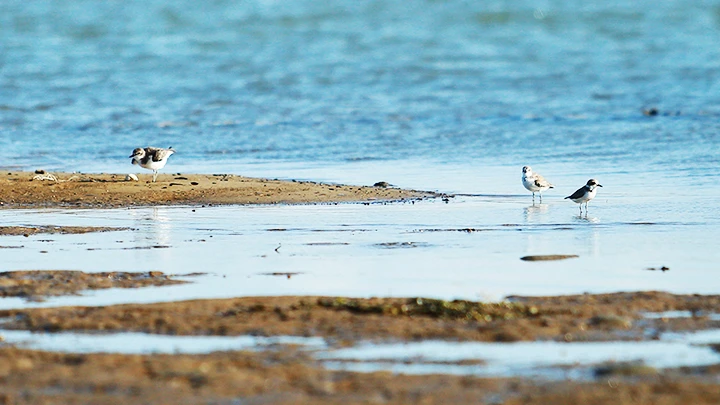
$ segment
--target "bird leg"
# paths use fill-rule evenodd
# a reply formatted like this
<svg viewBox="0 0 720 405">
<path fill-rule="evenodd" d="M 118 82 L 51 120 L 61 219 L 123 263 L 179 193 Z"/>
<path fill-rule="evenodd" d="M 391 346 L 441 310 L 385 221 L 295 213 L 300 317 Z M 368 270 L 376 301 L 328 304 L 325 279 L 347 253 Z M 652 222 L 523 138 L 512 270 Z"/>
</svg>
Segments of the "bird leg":
<svg viewBox="0 0 720 405">
<path fill-rule="evenodd" d="M 156 179 L 158 175 L 158 171 L 156 170 L 152 171 L 154 172 L 152 182 L 156 182 Z"/>
</svg>

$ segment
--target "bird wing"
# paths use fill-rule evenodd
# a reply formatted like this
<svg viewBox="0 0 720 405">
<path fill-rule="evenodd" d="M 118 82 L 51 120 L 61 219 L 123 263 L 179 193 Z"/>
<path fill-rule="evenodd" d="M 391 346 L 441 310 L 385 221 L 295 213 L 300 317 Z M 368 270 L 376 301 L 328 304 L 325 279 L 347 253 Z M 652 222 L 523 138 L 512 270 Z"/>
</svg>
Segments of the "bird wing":
<svg viewBox="0 0 720 405">
<path fill-rule="evenodd" d="M 544 187 L 553 188 L 554 186 L 550 183 L 542 176 L 539 174 L 535 174 L 535 180 L 534 182 L 536 186 L 540 187 Z"/>
<path fill-rule="evenodd" d="M 573 194 L 567 197 L 564 198 L 566 199 L 577 199 L 582 197 L 585 193 L 585 188 L 584 186 L 574 192 Z"/>
<path fill-rule="evenodd" d="M 161 161 L 165 159 L 174 153 L 173 149 L 158 148 L 152 147 L 145 148 L 147 154 L 152 157 L 152 161 L 156 162 Z"/>
</svg>

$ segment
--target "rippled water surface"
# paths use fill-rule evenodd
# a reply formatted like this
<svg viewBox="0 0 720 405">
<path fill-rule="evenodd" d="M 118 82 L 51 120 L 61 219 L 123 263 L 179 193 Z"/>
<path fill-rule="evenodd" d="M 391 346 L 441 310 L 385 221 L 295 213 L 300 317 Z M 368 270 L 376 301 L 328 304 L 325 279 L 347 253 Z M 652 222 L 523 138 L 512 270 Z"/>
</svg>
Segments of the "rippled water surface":
<svg viewBox="0 0 720 405">
<path fill-rule="evenodd" d="M 616 169 L 690 178 L 718 176 L 707 168 L 716 166 L 720 107 L 720 5 L 711 1 L 564 2 L 428 0 L 392 1 L 282 1 L 269 0 L 196 2 L 154 0 L 139 2 L 6 0 L 0 14 L 0 163 L 7 167 L 94 171 L 127 169 L 129 150 L 138 145 L 174 146 L 179 153 L 171 159 L 175 171 L 219 169 L 238 173 L 252 172 L 253 164 L 289 162 L 300 171 L 311 162 L 342 166 L 359 161 L 422 161 L 431 166 L 460 164 L 469 178 L 476 167 L 540 165 L 587 177 Z M 657 108 L 658 116 L 643 116 L 642 109 Z"/>
</svg>

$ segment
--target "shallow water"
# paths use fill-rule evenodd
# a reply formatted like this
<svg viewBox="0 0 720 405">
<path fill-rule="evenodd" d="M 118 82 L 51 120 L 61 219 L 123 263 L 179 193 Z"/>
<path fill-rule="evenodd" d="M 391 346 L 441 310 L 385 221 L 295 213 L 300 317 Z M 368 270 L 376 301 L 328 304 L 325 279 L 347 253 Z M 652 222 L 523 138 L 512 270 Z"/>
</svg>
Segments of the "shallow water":
<svg viewBox="0 0 720 405">
<path fill-rule="evenodd" d="M 170 336 L 135 333 L 88 334 L 84 333 L 33 333 L 25 331 L 2 331 L 3 341 L 35 349 L 77 353 L 121 353 L 125 354 L 168 353 L 205 353 L 228 350 L 266 350 L 278 345 L 297 345 L 306 350 L 310 350 L 329 369 L 371 372 L 383 370 L 406 374 L 449 374 L 511 377 L 520 376 L 566 379 L 588 379 L 593 377 L 594 367 L 604 364 L 631 363 L 640 364 L 657 369 L 711 365 L 720 362 L 720 354 L 709 346 L 720 342 L 720 330 L 710 330 L 693 333 L 665 333 L 660 341 L 640 342 L 585 342 L 581 343 L 547 342 L 492 343 L 431 341 L 381 344 L 363 343 L 355 347 L 335 349 L 321 338 L 235 336 Z"/>
<path fill-rule="evenodd" d="M 169 274 L 209 273 L 203 276 L 189 278 L 190 284 L 166 287 L 89 292 L 80 297 L 52 298 L 43 303 L 26 303 L 17 299 L 0 300 L 0 307 L 77 304 L 100 305 L 122 302 L 145 302 L 200 298 L 276 295 L 411 296 L 476 299 L 500 299 L 508 295 L 544 295 L 645 290 L 660 290 L 672 292 L 718 294 L 718 285 L 710 281 L 718 256 L 713 240 L 696 237 L 717 233 L 717 221 L 688 221 L 682 211 L 630 202 L 617 207 L 611 198 L 591 204 L 589 218 L 579 217 L 574 204 L 547 195 L 542 205 L 531 206 L 528 196 L 461 196 L 444 203 L 439 200 L 412 203 L 275 206 L 173 207 L 102 210 L 36 210 L 0 211 L 0 220 L 7 225 L 85 225 L 130 227 L 134 230 L 80 235 L 59 235 L 3 236 L 2 245 L 23 247 L 3 250 L 3 270 L 40 269 L 98 271 L 162 271 Z M 579 258 L 549 262 L 524 262 L 519 257 L 536 254 L 577 254 Z M 271 273 L 298 273 L 290 278 Z M 647 270 L 667 266 L 669 272 Z"/>
<path fill-rule="evenodd" d="M 587 368 L 605 363 L 638 363 L 657 369 L 676 367 L 711 365 L 720 362 L 720 355 L 709 346 L 694 344 L 691 333 L 662 341 L 642 342 L 595 342 L 573 343 L 551 342 L 487 343 L 466 343 L 435 341 L 397 344 L 369 344 L 358 347 L 328 351 L 319 356 L 328 368 L 364 372 L 370 372 L 383 370 L 406 374 L 448 374 L 498 376 L 508 377 L 517 376 L 526 376 L 567 379 L 586 379 L 591 377 L 593 369 Z M 457 364 L 464 361 L 479 361 L 479 364 L 470 365 Z M 720 338 L 718 331 L 712 331 L 716 343 Z"/>
<path fill-rule="evenodd" d="M 0 334 L 5 342 L 40 350 L 79 353 L 110 353 L 133 354 L 171 354 L 178 353 L 197 354 L 218 351 L 263 350 L 279 345 L 299 345 L 311 349 L 322 349 L 326 347 L 325 339 L 319 338 L 308 338 L 289 336 L 260 337 L 256 336 L 173 336 L 136 333 L 118 333 L 114 334 L 96 333 L 35 333 L 24 331 L 3 330 Z"/>
</svg>

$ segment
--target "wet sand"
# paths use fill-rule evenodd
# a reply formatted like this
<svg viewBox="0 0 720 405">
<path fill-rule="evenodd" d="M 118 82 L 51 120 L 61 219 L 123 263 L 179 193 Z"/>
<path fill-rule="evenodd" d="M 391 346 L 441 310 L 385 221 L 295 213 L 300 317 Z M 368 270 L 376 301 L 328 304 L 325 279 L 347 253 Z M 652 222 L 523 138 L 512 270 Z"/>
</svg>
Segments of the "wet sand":
<svg viewBox="0 0 720 405">
<path fill-rule="evenodd" d="M 286 181 L 250 178 L 229 174 L 160 174 L 156 183 L 150 182 L 152 174 L 139 174 L 140 181 L 126 180 L 126 174 L 95 174 L 7 172 L 0 174 L 0 203 L 7 208 L 58 207 L 97 208 L 161 205 L 242 204 L 268 204 L 285 203 L 289 204 L 412 200 L 421 198 L 436 197 L 435 193 L 378 186 L 358 186 L 327 184 L 305 181 Z"/>
<path fill-rule="evenodd" d="M 549 297 L 514 297 L 515 302 L 487 303 L 467 301 L 446 301 L 423 298 L 392 298 L 356 299 L 341 297 L 257 297 L 187 301 L 147 304 L 131 304 L 100 307 L 68 307 L 1 310 L 0 317 L 10 317 L 4 328 L 38 331 L 127 331 L 177 335 L 244 335 L 267 336 L 281 335 L 326 337 L 345 345 L 368 340 L 386 341 L 391 340 L 412 341 L 430 339 L 443 339 L 457 341 L 489 341 L 504 342 L 542 340 L 571 341 L 642 340 L 654 339 L 648 331 L 694 330 L 720 327 L 720 322 L 707 316 L 720 310 L 720 296 L 679 295 L 657 292 L 627 293 Z M 661 312 L 670 310 L 690 311 L 698 315 L 686 318 L 647 319 L 644 312 Z"/>
<path fill-rule="evenodd" d="M 46 403 L 198 403 L 231 404 L 239 398 L 248 403 L 338 404 L 343 403 L 409 403 L 598 404 L 677 403 L 714 404 L 720 402 L 720 365 L 660 370 L 642 366 L 615 364 L 597 367 L 593 381 L 547 381 L 540 379 L 494 378 L 445 375 L 397 375 L 387 372 L 361 373 L 328 370 L 311 353 L 290 345 L 272 346 L 260 352 L 232 351 L 196 355 L 182 354 L 73 354 L 36 351 L 0 344 L 0 404 Z M 672 331 L 720 328 L 720 322 L 707 316 L 720 309 L 720 296 L 682 295 L 655 292 L 546 297 L 511 297 L 511 301 L 499 303 L 436 300 L 424 298 L 357 299 L 344 297 L 261 297 L 88 307 L 35 308 L 0 311 L 0 317 L 7 319 L 2 328 L 49 332 L 70 331 L 139 331 L 149 333 L 179 335 L 289 335 L 326 337 L 332 347 L 346 347 L 362 341 L 415 341 L 427 339 L 446 339 L 454 341 L 509 341 L 547 339 L 562 341 L 633 340 L 654 339 L 648 330 Z M 102 273 L 97 275 L 74 272 L 14 272 L 3 275 L 9 280 L 32 280 L 46 295 L 71 294 L 100 280 L 122 280 L 121 287 L 138 287 L 169 279 L 161 274 Z M 673 310 L 692 311 L 694 317 L 647 319 L 643 313 Z"/>
<path fill-rule="evenodd" d="M 41 226 L 0 226 L 0 236 L 16 236 L 21 235 L 26 236 L 40 234 L 82 234 L 94 232 L 106 232 L 128 230 L 132 228 L 114 227 L 99 227 L 77 226 L 59 226 L 43 225 Z"/>
<path fill-rule="evenodd" d="M 309 355 L 291 347 L 283 347 L 264 352 L 222 352 L 203 355 L 136 355 L 55 353 L 0 347 L 0 404 L 125 404 L 129 403 L 178 404 L 227 404 L 244 403 L 325 404 L 372 403 L 395 404 L 548 404 L 714 404 L 720 403 L 720 387 L 717 370 L 672 370 L 657 374 L 625 377 L 609 376 L 593 382 L 558 382 L 500 378 L 496 379 L 445 375 L 407 376 L 383 372 L 366 374 L 326 370 Z"/>
<path fill-rule="evenodd" d="M 44 301 L 47 297 L 77 294 L 81 291 L 114 288 L 138 288 L 150 286 L 162 286 L 186 283 L 186 281 L 176 280 L 158 271 L 142 272 L 111 272 L 89 273 L 78 271 L 58 271 L 20 271 L 0 272 L 0 297 L 21 297 L 31 301 Z"/>
</svg>

